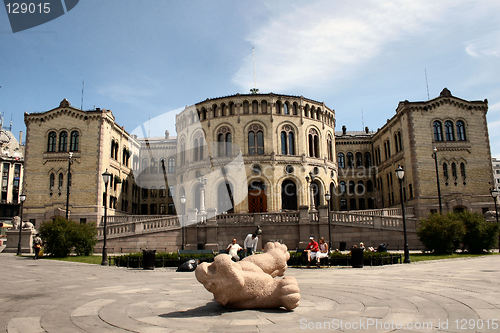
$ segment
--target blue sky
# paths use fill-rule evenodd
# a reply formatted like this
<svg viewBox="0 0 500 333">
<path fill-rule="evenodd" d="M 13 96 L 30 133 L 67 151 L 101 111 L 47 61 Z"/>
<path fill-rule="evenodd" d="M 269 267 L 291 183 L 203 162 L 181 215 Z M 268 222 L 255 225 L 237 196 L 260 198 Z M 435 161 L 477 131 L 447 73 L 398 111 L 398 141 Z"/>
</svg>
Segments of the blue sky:
<svg viewBox="0 0 500 333">
<path fill-rule="evenodd" d="M 391 117 L 400 100 L 427 100 L 424 69 L 427 71 L 430 98 L 436 97 L 445 86 L 457 97 L 476 100 L 488 99 L 490 108 L 488 116 L 492 154 L 500 158 L 500 40 L 499 1 L 424 0 L 420 1 L 244 1 L 181 1 L 83 0 L 71 11 L 55 20 L 31 29 L 12 34 L 5 10 L 0 10 L 0 47 L 2 59 L 0 66 L 0 108 L 7 124 L 12 116 L 14 133 L 24 129 L 23 112 L 43 112 L 56 106 L 65 97 L 76 107 L 80 107 L 82 80 L 85 80 L 84 110 L 95 106 L 113 110 L 118 122 L 130 131 L 144 123 L 167 112 L 208 98 L 248 91 L 253 85 L 251 50 L 255 46 L 257 87 L 262 91 L 305 96 L 322 101 L 336 110 L 337 128 L 345 124 L 349 130 L 361 130 L 363 122 L 372 129 L 380 127 Z M 150 135 L 161 135 L 164 128 L 174 129 L 172 121 L 165 121 L 160 130 Z"/>
</svg>

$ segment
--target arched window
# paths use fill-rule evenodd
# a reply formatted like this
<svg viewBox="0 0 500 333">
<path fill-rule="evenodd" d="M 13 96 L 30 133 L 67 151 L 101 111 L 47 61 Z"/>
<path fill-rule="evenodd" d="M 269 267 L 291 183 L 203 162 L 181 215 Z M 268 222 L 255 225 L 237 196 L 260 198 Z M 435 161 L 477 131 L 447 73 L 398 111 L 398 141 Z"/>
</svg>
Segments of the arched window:
<svg viewBox="0 0 500 333">
<path fill-rule="evenodd" d="M 361 179 L 360 181 L 358 181 L 356 189 L 356 195 L 364 195 L 365 192 L 365 188 L 364 183 Z"/>
<path fill-rule="evenodd" d="M 217 116 L 217 106 L 215 103 L 212 107 L 213 118 L 216 118 Z"/>
<path fill-rule="evenodd" d="M 245 100 L 243 103 L 243 114 L 249 114 L 249 102 Z"/>
<path fill-rule="evenodd" d="M 289 115 L 290 113 L 289 109 L 288 102 L 285 102 L 283 105 L 283 110 L 284 115 Z"/>
<path fill-rule="evenodd" d="M 465 125 L 463 121 L 460 120 L 456 122 L 457 140 L 460 141 L 466 141 L 466 138 Z"/>
<path fill-rule="evenodd" d="M 281 114 L 281 102 L 279 101 L 278 100 L 275 104 L 276 110 L 276 114 Z"/>
<path fill-rule="evenodd" d="M 358 168 L 363 166 L 362 155 L 362 153 L 360 152 L 356 152 L 355 156 L 356 158 L 356 167 Z"/>
<path fill-rule="evenodd" d="M 281 134 L 281 154 L 283 155 L 287 155 L 287 136 L 285 131 L 282 131 Z"/>
<path fill-rule="evenodd" d="M 201 111 L 202 119 L 202 120 L 206 120 L 207 118 L 207 110 L 204 108 L 203 107 Z"/>
<path fill-rule="evenodd" d="M 319 137 L 318 133 L 315 129 L 311 128 L 309 131 L 308 137 L 309 145 L 309 156 L 318 158 L 320 157 L 319 146 Z"/>
<path fill-rule="evenodd" d="M 258 114 L 258 103 L 255 99 L 253 102 L 252 100 L 252 113 L 254 114 Z"/>
<path fill-rule="evenodd" d="M 158 171 L 157 167 L 157 163 L 155 159 L 153 158 L 152 157 L 150 164 L 150 170 L 151 174 L 156 174 Z"/>
<path fill-rule="evenodd" d="M 263 130 L 261 126 L 257 124 L 253 124 L 252 126 L 251 124 L 248 134 L 248 149 L 249 155 L 263 155 L 264 153 L 264 143 Z"/>
<path fill-rule="evenodd" d="M 49 190 L 53 191 L 51 190 L 53 189 L 55 182 L 55 176 L 52 172 L 49 177 Z"/>
<path fill-rule="evenodd" d="M 309 111 L 310 109 L 308 104 L 306 104 L 306 106 L 304 108 L 304 117 L 309 117 Z"/>
<path fill-rule="evenodd" d="M 48 138 L 47 151 L 50 152 L 55 152 L 56 150 L 56 140 L 57 136 L 56 132 L 52 131 L 50 133 L 49 131 Z"/>
<path fill-rule="evenodd" d="M 193 142 L 193 161 L 197 161 L 198 159 L 199 151 L 199 147 L 198 140 L 196 137 Z"/>
<path fill-rule="evenodd" d="M 281 154 L 284 155 L 295 155 L 295 148 L 294 135 L 293 128 L 289 125 L 284 125 L 281 132 Z"/>
<path fill-rule="evenodd" d="M 180 144 L 180 165 L 184 165 L 185 164 L 185 160 L 186 148 L 185 142 L 183 139 Z"/>
<path fill-rule="evenodd" d="M 367 181 L 367 187 L 366 185 L 367 191 L 368 192 L 370 193 L 373 192 L 373 182 L 370 180 Z"/>
<path fill-rule="evenodd" d="M 445 122 L 445 126 L 446 140 L 449 141 L 453 141 L 455 140 L 454 133 L 454 129 L 453 122 L 448 120 L 448 121 Z"/>
<path fill-rule="evenodd" d="M 59 173 L 58 180 L 58 185 L 59 191 L 63 186 L 63 177 L 64 179 L 63 173 Z"/>
<path fill-rule="evenodd" d="M 398 138 L 397 133 L 394 134 L 395 149 L 396 153 L 399 152 Z"/>
<path fill-rule="evenodd" d="M 452 163 L 451 167 L 452 171 L 452 175 L 455 181 L 456 181 L 457 177 L 458 178 L 457 174 L 457 170 L 456 165 L 455 163 Z"/>
<path fill-rule="evenodd" d="M 331 136 L 329 135 L 328 134 L 327 143 L 327 156 L 329 161 L 333 161 L 333 145 L 332 141 L 333 141 Z"/>
<path fill-rule="evenodd" d="M 367 168 L 371 167 L 372 163 L 371 158 L 371 153 L 369 152 L 365 152 L 364 157 L 364 164 L 366 168 Z"/>
<path fill-rule="evenodd" d="M 111 158 L 114 158 L 115 146 L 115 142 L 113 139 L 111 142 L 111 147 L 110 154 Z"/>
<path fill-rule="evenodd" d="M 344 169 L 345 167 L 345 157 L 344 153 L 338 153 L 337 158 L 338 167 Z"/>
<path fill-rule="evenodd" d="M 397 135 L 397 139 L 399 147 L 399 150 L 402 150 L 403 148 L 402 143 L 402 139 L 401 132 L 398 132 Z"/>
<path fill-rule="evenodd" d="M 229 128 L 225 126 L 222 127 L 217 130 L 217 152 L 218 156 L 230 156 L 232 152 L 231 148 L 232 142 L 232 136 L 231 132 Z"/>
<path fill-rule="evenodd" d="M 66 152 L 67 150 L 67 144 L 68 134 L 66 131 L 62 131 L 59 136 L 59 152 Z"/>
<path fill-rule="evenodd" d="M 339 184 L 339 188 L 340 194 L 345 194 L 346 190 L 346 185 L 345 181 L 341 181 Z"/>
<path fill-rule="evenodd" d="M 167 172 L 171 174 L 175 172 L 175 159 L 174 157 L 170 157 L 168 160 L 167 165 Z"/>
<path fill-rule="evenodd" d="M 234 109 L 234 104 L 235 103 L 231 102 L 229 104 L 229 115 L 233 115 L 235 114 Z"/>
<path fill-rule="evenodd" d="M 263 100 L 262 102 L 261 100 L 261 113 L 266 114 L 267 112 L 267 101 Z"/>
<path fill-rule="evenodd" d="M 449 176 L 448 171 L 448 167 L 447 163 L 443 163 L 443 173 L 446 183 L 448 180 Z"/>
<path fill-rule="evenodd" d="M 220 111 L 221 117 L 226 116 L 226 106 L 223 102 L 220 107 Z"/>
<path fill-rule="evenodd" d="M 462 162 L 461 164 L 460 162 L 460 166 L 461 176 L 463 180 L 465 186 L 466 175 L 466 171 L 465 164 Z"/>
<path fill-rule="evenodd" d="M 348 195 L 353 195 L 355 192 L 355 182 L 353 181 L 349 181 L 348 186 L 349 186 L 348 191 Z"/>
<path fill-rule="evenodd" d="M 442 125 L 440 121 L 434 121 L 433 125 L 434 131 L 434 141 L 443 141 L 442 129 Z"/>
<path fill-rule="evenodd" d="M 293 115 L 298 115 L 298 110 L 299 108 L 297 103 L 295 101 L 293 104 Z"/>
<path fill-rule="evenodd" d="M 72 131 L 70 135 L 70 150 L 71 152 L 75 152 L 79 150 L 79 132 L 75 130 L 76 131 Z"/>
<path fill-rule="evenodd" d="M 347 155 L 347 167 L 349 168 L 353 168 L 354 164 L 354 156 L 352 152 L 348 152 Z"/>
</svg>

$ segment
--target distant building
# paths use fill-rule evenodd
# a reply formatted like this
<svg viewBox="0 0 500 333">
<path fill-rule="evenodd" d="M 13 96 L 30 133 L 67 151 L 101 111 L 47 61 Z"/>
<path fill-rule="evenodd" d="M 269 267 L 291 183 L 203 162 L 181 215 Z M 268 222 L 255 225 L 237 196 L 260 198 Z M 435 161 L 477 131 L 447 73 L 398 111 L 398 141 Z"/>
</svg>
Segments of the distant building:
<svg viewBox="0 0 500 333">
<path fill-rule="evenodd" d="M 20 133 L 19 142 L 10 131 L 3 128 L 0 121 L 0 163 L 2 175 L 0 203 L 0 217 L 11 217 L 18 214 L 19 206 L 19 196 L 22 192 L 22 188 L 24 155 L 24 147 L 22 144 L 22 132 Z"/>
<path fill-rule="evenodd" d="M 394 116 L 381 128 L 374 132 L 348 132 L 344 127 L 342 132 L 336 132 L 337 156 L 340 189 L 339 206 L 341 210 L 355 210 L 369 208 L 399 207 L 401 200 L 398 178 L 395 173 L 396 168 L 400 165 L 404 168 L 403 199 L 420 216 L 439 211 L 435 162 L 433 158 L 433 149 L 437 148 L 437 159 L 443 212 L 465 209 L 478 212 L 486 212 L 491 205 L 490 190 L 493 180 L 490 159 L 490 149 L 486 115 L 488 108 L 487 100 L 481 101 L 468 101 L 452 96 L 451 92 L 445 88 L 438 97 L 428 101 L 418 102 L 403 101 L 399 103 Z"/>
<path fill-rule="evenodd" d="M 495 188 L 500 191 L 500 159 L 494 158 L 492 158 L 492 165 L 494 180 Z"/>
<path fill-rule="evenodd" d="M 142 188 L 137 185 L 136 178 L 140 179 L 142 183 L 147 185 L 148 174 L 161 172 L 160 159 L 149 154 L 155 149 L 145 150 L 141 156 L 141 148 L 163 144 L 163 140 L 141 140 L 131 135 L 115 122 L 115 118 L 110 110 L 100 109 L 85 111 L 72 107 L 65 98 L 57 108 L 41 113 L 25 113 L 25 122 L 27 131 L 26 142 L 25 187 L 26 201 L 24 205 L 24 219 L 29 220 L 37 225 L 58 215 L 65 216 L 68 179 L 70 184 L 69 210 L 71 219 L 80 222 L 100 221 L 104 211 L 103 204 L 106 197 L 109 216 L 118 216 L 130 214 L 167 214 L 170 197 L 166 195 L 165 183 L 156 187 Z M 106 170 L 113 175 L 107 189 L 107 198 L 102 175 Z M 68 165 L 71 151 L 71 174 L 68 174 Z M 140 166 L 141 158 L 149 162 Z M 175 151 L 175 139 L 168 142 L 174 142 L 172 146 Z"/>
</svg>

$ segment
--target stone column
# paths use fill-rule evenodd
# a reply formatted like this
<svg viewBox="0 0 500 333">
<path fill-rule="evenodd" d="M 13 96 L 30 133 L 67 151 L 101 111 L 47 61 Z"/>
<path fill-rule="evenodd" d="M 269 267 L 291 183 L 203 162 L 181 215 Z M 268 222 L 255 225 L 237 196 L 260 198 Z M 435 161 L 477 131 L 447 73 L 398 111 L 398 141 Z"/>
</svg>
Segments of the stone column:
<svg viewBox="0 0 500 333">
<path fill-rule="evenodd" d="M 299 215 L 298 234 L 298 238 L 297 247 L 300 249 L 305 249 L 308 243 L 311 232 L 310 229 L 310 224 L 309 207 L 307 206 L 300 206 L 299 209 Z"/>
<path fill-rule="evenodd" d="M 199 180 L 202 186 L 201 185 L 200 196 L 200 209 L 199 214 L 203 216 L 205 216 L 207 213 L 205 207 L 205 187 L 207 183 L 207 179 L 203 177 L 200 177 Z"/>
</svg>

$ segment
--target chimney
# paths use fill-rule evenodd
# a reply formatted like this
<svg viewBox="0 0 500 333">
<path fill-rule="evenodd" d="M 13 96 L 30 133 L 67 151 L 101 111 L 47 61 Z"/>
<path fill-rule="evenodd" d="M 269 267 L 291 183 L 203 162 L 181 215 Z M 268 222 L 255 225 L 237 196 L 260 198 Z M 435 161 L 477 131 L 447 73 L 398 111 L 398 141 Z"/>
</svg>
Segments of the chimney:
<svg viewBox="0 0 500 333">
<path fill-rule="evenodd" d="M 23 140 L 23 131 L 20 131 L 19 134 L 19 144 L 21 147 Z"/>
<path fill-rule="evenodd" d="M 342 127 L 342 132 L 344 136 L 346 133 L 346 127 L 344 124 Z"/>
<path fill-rule="evenodd" d="M 369 133 L 369 129 L 366 125 L 365 129 L 365 133 L 368 134 Z"/>
</svg>

